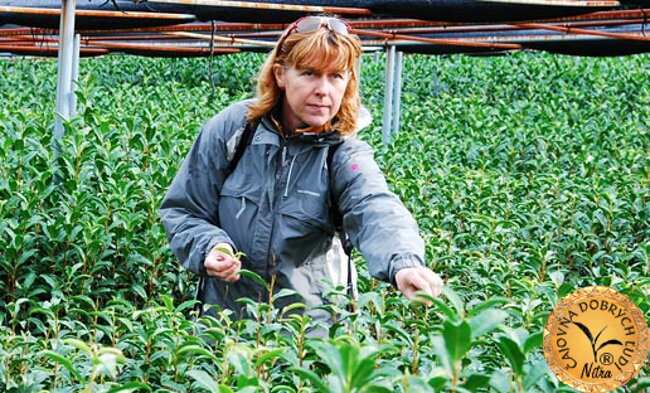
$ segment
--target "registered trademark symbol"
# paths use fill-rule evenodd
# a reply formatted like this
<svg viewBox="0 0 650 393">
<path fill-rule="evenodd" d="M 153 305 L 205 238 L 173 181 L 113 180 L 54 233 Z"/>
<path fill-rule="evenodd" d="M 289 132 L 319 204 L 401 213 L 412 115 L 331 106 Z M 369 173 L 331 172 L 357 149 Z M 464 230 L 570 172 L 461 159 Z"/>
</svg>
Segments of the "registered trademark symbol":
<svg viewBox="0 0 650 393">
<path fill-rule="evenodd" d="M 612 354 L 607 352 L 601 354 L 600 359 L 601 364 L 606 365 L 611 365 L 613 362 L 614 358 Z"/>
</svg>

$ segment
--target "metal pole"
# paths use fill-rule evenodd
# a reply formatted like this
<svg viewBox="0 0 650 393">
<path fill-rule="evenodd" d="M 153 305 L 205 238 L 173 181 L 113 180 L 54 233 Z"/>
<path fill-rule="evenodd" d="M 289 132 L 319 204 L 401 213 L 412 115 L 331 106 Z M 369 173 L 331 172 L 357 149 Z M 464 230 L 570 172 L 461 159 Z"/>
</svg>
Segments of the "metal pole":
<svg viewBox="0 0 650 393">
<path fill-rule="evenodd" d="M 403 52 L 397 51 L 396 64 L 394 84 L 394 95 L 393 100 L 394 100 L 392 120 L 392 132 L 396 134 L 400 134 L 399 133 L 401 106 L 402 78 L 403 58 Z"/>
<path fill-rule="evenodd" d="M 54 145 L 55 155 L 58 156 L 58 144 L 60 139 L 64 133 L 63 121 L 69 119 L 70 113 L 70 99 L 73 57 L 74 43 L 74 16 L 76 5 L 76 0 L 62 0 L 62 5 L 59 34 L 58 57 L 58 74 L 54 139 Z"/>
<path fill-rule="evenodd" d="M 391 121 L 393 97 L 393 83 L 394 69 L 395 47 L 394 45 L 389 45 L 387 53 L 386 66 L 386 76 L 384 96 L 383 132 L 383 139 L 384 147 L 386 147 L 391 140 Z"/>
<path fill-rule="evenodd" d="M 437 70 L 434 66 L 431 71 L 432 79 L 432 83 L 430 83 L 430 85 L 429 91 L 433 93 L 433 97 L 438 97 L 439 93 L 439 82 L 438 77 Z"/>
<path fill-rule="evenodd" d="M 70 116 L 76 116 L 76 93 L 77 88 L 79 72 L 80 50 L 80 34 L 74 34 L 74 47 L 72 68 L 71 87 L 70 95 L 69 96 L 70 102 L 69 104 Z"/>
</svg>

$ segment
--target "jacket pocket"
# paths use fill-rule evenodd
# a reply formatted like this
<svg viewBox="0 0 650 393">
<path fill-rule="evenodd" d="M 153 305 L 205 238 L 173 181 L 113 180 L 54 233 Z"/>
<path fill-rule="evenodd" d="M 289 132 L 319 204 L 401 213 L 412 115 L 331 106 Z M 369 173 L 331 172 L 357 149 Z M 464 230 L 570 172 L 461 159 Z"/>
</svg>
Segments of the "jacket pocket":
<svg viewBox="0 0 650 393">
<path fill-rule="evenodd" d="M 222 228 L 230 237 L 238 250 L 243 252 L 247 255 L 243 259 L 246 268 L 256 268 L 254 261 L 255 252 L 254 248 L 258 234 L 258 225 L 259 199 L 255 194 L 229 189 L 223 189 L 220 197 L 219 208 L 219 221 Z"/>
<path fill-rule="evenodd" d="M 333 234 L 334 228 L 329 207 L 326 199 L 321 195 L 309 192 L 298 192 L 294 191 L 294 195 L 285 199 L 281 207 L 280 212 L 289 222 L 294 221 L 292 226 L 298 230 L 302 228 L 306 231 L 312 231 L 317 230 Z"/>
</svg>

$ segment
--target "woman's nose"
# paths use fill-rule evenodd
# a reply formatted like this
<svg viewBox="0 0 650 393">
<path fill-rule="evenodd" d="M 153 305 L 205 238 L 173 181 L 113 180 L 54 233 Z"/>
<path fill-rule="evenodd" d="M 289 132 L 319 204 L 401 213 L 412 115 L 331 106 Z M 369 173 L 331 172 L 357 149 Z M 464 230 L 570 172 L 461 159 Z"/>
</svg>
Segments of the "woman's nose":
<svg viewBox="0 0 650 393">
<path fill-rule="evenodd" d="M 329 83 L 329 82 L 326 76 L 321 76 L 315 79 L 315 85 L 314 89 L 316 94 L 320 95 L 324 95 L 328 94 L 330 88 Z"/>
</svg>

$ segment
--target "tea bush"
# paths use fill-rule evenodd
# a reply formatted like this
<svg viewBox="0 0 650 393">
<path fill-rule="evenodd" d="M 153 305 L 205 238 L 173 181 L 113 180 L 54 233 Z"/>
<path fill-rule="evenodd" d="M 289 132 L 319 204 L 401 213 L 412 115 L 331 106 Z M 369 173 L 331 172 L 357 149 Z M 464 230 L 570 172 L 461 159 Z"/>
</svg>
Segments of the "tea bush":
<svg viewBox="0 0 650 393">
<path fill-rule="evenodd" d="M 611 285 L 634 300 L 648 319 L 650 282 L 650 67 L 647 55 L 604 60 L 521 53 L 497 58 L 405 56 L 402 131 L 385 150 L 381 145 L 381 117 L 383 94 L 383 56 L 364 57 L 362 97 L 376 121 L 360 135 L 371 144 L 392 188 L 415 215 L 425 239 L 428 262 L 447 281 L 446 293 L 429 308 L 404 300 L 395 290 L 370 278 L 360 255 L 354 256 L 360 270 L 362 295 L 353 303 L 335 287 L 328 310 L 336 317 L 327 340 L 309 338 L 314 325 L 306 318 L 273 308 L 271 303 L 246 303 L 253 319 L 233 322 L 225 311 L 217 319 L 195 319 L 193 298 L 195 278 L 182 270 L 169 249 L 156 209 L 202 123 L 231 102 L 252 96 L 254 75 L 264 56 L 245 54 L 214 58 L 216 75 L 209 75 L 206 59 L 150 59 L 116 56 L 81 60 L 77 115 L 68 122 L 56 157 L 52 141 L 56 62 L 39 59 L 1 59 L 0 70 L 0 392 L 123 392 L 146 391 L 189 392 L 438 392 L 538 392 L 571 391 L 551 374 L 541 353 L 542 330 L 552 306 L 573 290 L 588 285 Z M 640 392 L 650 386 L 647 367 L 621 391 Z"/>
</svg>

